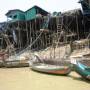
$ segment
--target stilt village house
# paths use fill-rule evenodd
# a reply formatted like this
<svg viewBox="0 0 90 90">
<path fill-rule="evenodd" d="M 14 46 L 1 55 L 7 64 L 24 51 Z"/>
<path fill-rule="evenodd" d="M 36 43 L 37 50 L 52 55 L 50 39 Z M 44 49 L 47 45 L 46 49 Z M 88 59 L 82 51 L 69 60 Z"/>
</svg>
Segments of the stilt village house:
<svg viewBox="0 0 90 90">
<path fill-rule="evenodd" d="M 52 14 L 49 13 L 41 8 L 37 6 L 34 6 L 26 11 L 23 11 L 18 9 L 10 10 L 6 13 L 7 19 L 6 25 L 6 29 L 5 29 L 7 34 L 8 34 L 11 44 L 12 42 L 15 46 L 15 47 L 19 49 L 19 48 L 22 49 L 28 45 L 32 44 L 37 38 L 38 36 L 39 38 L 31 48 L 38 49 L 45 48 L 53 43 L 53 39 L 58 38 L 60 38 L 60 34 L 63 30 L 65 37 L 66 35 L 67 40 L 74 39 L 72 40 L 76 40 L 82 38 L 86 38 L 90 29 L 90 21 L 86 18 L 90 18 L 89 16 L 90 10 L 89 6 L 90 0 L 80 0 L 80 2 L 82 6 L 83 12 L 79 9 L 71 10 L 66 12 L 60 13 L 62 12 L 55 12 Z M 63 40 L 58 40 L 59 41 L 65 41 Z M 59 33 L 58 35 L 56 34 Z M 54 33 L 54 37 L 53 35 Z M 40 38 L 39 36 L 40 34 Z M 57 39 L 56 41 L 57 43 Z"/>
</svg>

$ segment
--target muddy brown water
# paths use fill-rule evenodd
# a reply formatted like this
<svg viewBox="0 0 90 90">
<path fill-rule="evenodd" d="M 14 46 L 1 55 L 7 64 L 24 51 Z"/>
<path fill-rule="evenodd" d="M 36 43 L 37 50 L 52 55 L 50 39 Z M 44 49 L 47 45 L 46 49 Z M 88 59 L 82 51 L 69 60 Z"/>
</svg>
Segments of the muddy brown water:
<svg viewBox="0 0 90 90">
<path fill-rule="evenodd" d="M 33 71 L 29 68 L 6 68 L 4 69 L 0 69 L 0 90 L 90 90 L 90 82 L 83 79 L 76 73 L 75 72 L 71 72 L 68 76 L 61 76 L 51 75 L 40 73 Z"/>
</svg>

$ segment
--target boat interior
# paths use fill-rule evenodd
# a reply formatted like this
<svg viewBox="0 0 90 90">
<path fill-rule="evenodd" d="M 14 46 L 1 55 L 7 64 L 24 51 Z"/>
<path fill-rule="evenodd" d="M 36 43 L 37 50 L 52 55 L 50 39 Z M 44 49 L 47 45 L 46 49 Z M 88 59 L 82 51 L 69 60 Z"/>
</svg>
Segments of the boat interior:
<svg viewBox="0 0 90 90">
<path fill-rule="evenodd" d="M 90 60 L 83 60 L 79 62 L 83 64 L 86 65 L 84 66 L 90 67 Z"/>
</svg>

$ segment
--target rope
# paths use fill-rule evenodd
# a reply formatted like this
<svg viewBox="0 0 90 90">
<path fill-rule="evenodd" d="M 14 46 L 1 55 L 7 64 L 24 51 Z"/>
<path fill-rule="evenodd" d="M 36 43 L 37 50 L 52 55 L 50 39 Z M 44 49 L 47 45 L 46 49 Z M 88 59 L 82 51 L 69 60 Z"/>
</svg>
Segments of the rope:
<svg viewBox="0 0 90 90">
<path fill-rule="evenodd" d="M 11 56 L 13 54 L 15 54 L 15 50 L 13 46 L 8 37 L 8 35 L 7 35 L 2 32 L 1 33 L 1 34 L 5 41 L 7 45 L 6 51 L 7 49 L 8 51 L 8 55 Z"/>
<path fill-rule="evenodd" d="M 19 55 L 23 53 L 28 50 L 30 49 L 28 48 L 30 48 L 35 44 L 42 34 L 44 32 L 41 32 L 38 36 L 32 43 L 32 44 L 27 47 L 27 48 L 23 50 L 16 54 Z"/>
<path fill-rule="evenodd" d="M 90 35 L 90 32 L 86 38 L 87 39 L 89 39 Z"/>
<path fill-rule="evenodd" d="M 69 27 L 73 21 L 74 19 L 73 17 L 72 19 L 69 23 L 65 25 L 63 23 L 63 25 L 67 31 L 71 33 L 72 34 L 73 33 L 69 28 Z"/>
</svg>

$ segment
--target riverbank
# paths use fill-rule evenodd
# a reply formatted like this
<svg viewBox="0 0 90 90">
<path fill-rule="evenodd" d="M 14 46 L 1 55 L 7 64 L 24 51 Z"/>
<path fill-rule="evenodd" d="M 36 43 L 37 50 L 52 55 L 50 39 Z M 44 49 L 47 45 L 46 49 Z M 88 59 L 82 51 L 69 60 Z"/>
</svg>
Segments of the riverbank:
<svg viewBox="0 0 90 90">
<path fill-rule="evenodd" d="M 35 72 L 28 68 L 0 68 L 0 90 L 90 90 L 90 82 L 83 79 L 76 73 L 75 72 L 71 72 L 68 76 L 61 76 L 51 75 L 40 73 Z"/>
</svg>

